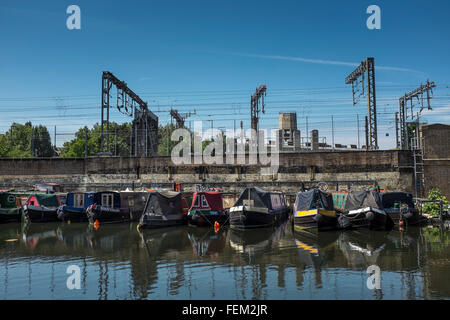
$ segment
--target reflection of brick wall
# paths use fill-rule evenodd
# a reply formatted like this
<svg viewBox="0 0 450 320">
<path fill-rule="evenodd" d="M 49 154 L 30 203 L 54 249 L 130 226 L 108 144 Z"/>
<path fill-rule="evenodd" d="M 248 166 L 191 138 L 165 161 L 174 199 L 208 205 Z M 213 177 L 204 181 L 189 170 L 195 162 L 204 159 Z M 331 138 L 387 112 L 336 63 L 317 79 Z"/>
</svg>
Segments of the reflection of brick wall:
<svg viewBox="0 0 450 320">
<path fill-rule="evenodd" d="M 421 137 L 423 138 L 424 148 L 424 161 L 425 183 L 425 191 L 427 194 L 429 190 L 433 188 L 439 188 L 444 195 L 450 199 L 450 125 L 436 124 L 429 125 L 421 125 Z"/>
</svg>

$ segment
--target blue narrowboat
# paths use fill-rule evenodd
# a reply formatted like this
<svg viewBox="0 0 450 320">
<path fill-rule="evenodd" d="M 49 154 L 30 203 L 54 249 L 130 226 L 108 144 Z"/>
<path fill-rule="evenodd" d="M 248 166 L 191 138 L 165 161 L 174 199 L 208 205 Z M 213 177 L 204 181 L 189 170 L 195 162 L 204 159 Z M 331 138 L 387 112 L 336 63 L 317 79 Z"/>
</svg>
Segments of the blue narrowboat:
<svg viewBox="0 0 450 320">
<path fill-rule="evenodd" d="M 91 192 L 84 192 L 86 193 L 78 192 L 72 192 L 67 194 L 66 204 L 58 208 L 58 216 L 59 220 L 64 221 L 79 222 L 88 221 L 87 214 L 86 212 L 88 207 L 94 203 L 94 197 L 95 193 Z"/>
<path fill-rule="evenodd" d="M 97 221 L 100 223 L 106 223 L 123 222 L 130 221 L 130 207 L 121 208 L 121 197 L 119 192 L 109 191 L 105 191 L 103 192 L 95 192 L 94 197 L 93 203 L 86 209 L 88 221 L 92 224 Z"/>
</svg>

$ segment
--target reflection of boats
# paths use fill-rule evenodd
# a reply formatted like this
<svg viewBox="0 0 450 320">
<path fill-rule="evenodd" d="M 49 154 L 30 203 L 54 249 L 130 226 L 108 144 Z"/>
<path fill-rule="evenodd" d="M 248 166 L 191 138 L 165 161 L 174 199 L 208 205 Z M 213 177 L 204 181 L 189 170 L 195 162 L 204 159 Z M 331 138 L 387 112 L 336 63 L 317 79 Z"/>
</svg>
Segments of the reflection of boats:
<svg viewBox="0 0 450 320">
<path fill-rule="evenodd" d="M 337 216 L 333 206 L 333 199 L 331 195 L 318 189 L 315 189 L 298 193 L 296 199 L 294 206 L 293 220 L 294 226 L 294 230 L 299 230 L 310 229 L 318 231 L 337 229 Z"/>
<path fill-rule="evenodd" d="M 393 223 L 391 218 L 384 212 L 380 197 L 378 192 L 368 191 L 352 191 L 348 193 L 345 205 L 345 211 L 342 212 L 338 219 L 339 225 L 341 229 L 367 227 L 371 229 L 376 229 L 383 230 L 392 228 Z"/>
<path fill-rule="evenodd" d="M 86 230 L 86 236 L 89 248 L 94 249 L 97 255 L 99 252 L 116 253 L 131 246 L 136 243 L 136 233 L 131 231 L 136 229 L 136 223 L 127 223 L 123 224 L 110 224 L 102 225 L 98 230 L 91 223 Z"/>
<path fill-rule="evenodd" d="M 197 256 L 204 256 L 217 255 L 222 251 L 225 246 L 226 242 L 226 238 L 227 230 L 221 229 L 217 232 L 215 232 L 211 229 L 189 228 L 188 233 L 188 237 L 192 245 L 193 251 Z"/>
<path fill-rule="evenodd" d="M 143 230 L 139 232 L 141 239 L 145 246 L 150 257 L 153 258 L 163 255 L 163 254 L 172 250 L 179 251 L 189 247 L 190 243 L 186 235 L 186 227 L 181 227 L 179 228 L 163 228 L 148 230 Z"/>
<path fill-rule="evenodd" d="M 299 259 L 307 265 L 311 265 L 318 266 L 322 265 L 325 261 L 326 253 L 333 251 L 337 240 L 340 234 L 340 231 L 334 231 L 323 233 L 312 232 L 308 230 L 304 230 L 295 232 L 294 237 L 295 243 L 298 250 Z"/>
<path fill-rule="evenodd" d="M 426 221 L 425 217 L 420 216 L 417 209 L 415 207 L 412 194 L 403 192 L 388 192 L 384 193 L 379 193 L 381 198 L 383 207 L 386 213 L 391 217 L 395 224 L 399 224 L 400 221 L 405 221 L 409 225 L 414 225 L 422 223 Z"/>
<path fill-rule="evenodd" d="M 13 193 L 5 192 L 0 192 L 0 223 L 13 222 L 20 222 L 22 218 L 23 212 L 22 206 L 20 202 L 20 199 L 16 197 Z"/>
<path fill-rule="evenodd" d="M 42 245 L 46 245 L 52 247 L 59 241 L 57 231 L 58 225 L 53 223 L 45 224 L 36 224 L 30 223 L 32 224 L 22 224 L 22 242 L 30 249 L 35 249 L 38 244 Z"/>
<path fill-rule="evenodd" d="M 228 213 L 224 210 L 223 206 L 221 193 L 217 192 L 205 191 L 203 192 L 195 192 L 193 195 L 192 203 L 187 214 L 188 222 L 191 224 L 199 226 L 214 226 L 215 222 L 217 222 L 221 225 L 225 225 L 228 221 Z"/>
<path fill-rule="evenodd" d="M 57 210 L 60 205 L 57 195 L 53 194 L 34 193 L 29 196 L 26 203 L 23 208 L 24 208 L 24 218 L 32 222 L 53 222 L 58 221 Z"/>
<path fill-rule="evenodd" d="M 262 255 L 281 239 L 285 232 L 287 221 L 274 227 L 255 229 L 251 229 L 243 231 L 241 230 L 230 229 L 230 246 L 236 251 L 249 258 L 257 257 Z"/>
<path fill-rule="evenodd" d="M 245 228 L 268 227 L 281 222 L 287 218 L 290 212 L 290 208 L 287 206 L 284 195 L 278 192 L 270 192 L 254 187 L 252 188 L 247 188 L 243 191 L 235 204 L 230 210 L 230 226 L 233 228 Z"/>
<path fill-rule="evenodd" d="M 144 228 L 157 228 L 181 225 L 186 224 L 187 221 L 185 216 L 182 211 L 182 200 L 181 193 L 169 191 L 163 192 L 151 192 L 149 196 L 143 213 L 139 223 L 139 227 Z"/>
<path fill-rule="evenodd" d="M 364 267 L 375 264 L 379 265 L 378 261 L 381 253 L 385 250 L 387 239 L 387 233 L 357 230 L 341 232 L 337 241 L 340 249 L 343 253 L 350 265 L 354 267 Z"/>
</svg>

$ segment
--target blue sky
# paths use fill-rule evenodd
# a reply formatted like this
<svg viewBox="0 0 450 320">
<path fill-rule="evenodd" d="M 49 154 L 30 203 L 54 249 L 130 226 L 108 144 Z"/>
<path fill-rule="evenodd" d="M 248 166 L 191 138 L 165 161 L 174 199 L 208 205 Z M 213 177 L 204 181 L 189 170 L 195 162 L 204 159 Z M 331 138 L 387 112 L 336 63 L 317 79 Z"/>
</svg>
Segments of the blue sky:
<svg viewBox="0 0 450 320">
<path fill-rule="evenodd" d="M 101 72 L 108 70 L 124 81 L 147 102 L 163 124 L 170 120 L 166 111 L 172 106 L 183 112 L 196 110 L 197 114 L 189 120 L 204 120 L 207 128 L 212 118 L 214 127 L 231 127 L 243 119 L 245 128 L 250 126 L 249 100 L 256 87 L 263 83 L 267 83 L 266 112 L 260 121 L 262 128 L 276 128 L 278 112 L 296 110 L 303 137 L 307 115 L 309 130 L 316 128 L 331 144 L 331 115 L 334 115 L 335 143 L 356 143 L 357 132 L 356 113 L 361 119 L 360 139 L 363 140 L 363 120 L 367 112 L 366 100 L 353 107 L 351 100 L 351 87 L 345 85 L 344 80 L 359 62 L 369 56 L 375 57 L 380 147 L 393 148 L 395 141 L 394 115 L 399 97 L 429 79 L 437 83 L 432 112 L 423 113 L 428 122 L 450 123 L 449 56 L 450 2 L 444 0 L 416 1 L 197 1 L 14 1 L 3 0 L 0 5 L 0 32 L 2 44 L 0 52 L 0 132 L 5 132 L 13 121 L 22 122 L 29 120 L 49 126 L 51 133 L 56 124 L 58 133 L 68 133 L 57 137 L 59 145 L 81 126 L 94 124 L 100 120 Z M 76 3 L 81 9 L 81 30 L 67 30 L 66 25 L 66 7 Z M 381 30 L 368 30 L 366 8 L 373 3 L 381 7 Z M 130 120 L 114 110 L 110 119 L 121 122 Z"/>
</svg>

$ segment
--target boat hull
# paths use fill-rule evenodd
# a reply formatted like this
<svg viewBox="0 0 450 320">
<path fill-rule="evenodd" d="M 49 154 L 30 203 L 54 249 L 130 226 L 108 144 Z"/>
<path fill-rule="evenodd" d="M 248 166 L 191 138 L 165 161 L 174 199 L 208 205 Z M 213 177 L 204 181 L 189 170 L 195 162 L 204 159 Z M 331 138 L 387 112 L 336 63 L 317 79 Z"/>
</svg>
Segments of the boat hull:
<svg viewBox="0 0 450 320">
<path fill-rule="evenodd" d="M 22 218 L 23 212 L 22 208 L 17 208 L 15 209 L 0 209 L 0 224 L 4 223 L 17 222 L 21 222 Z"/>
<path fill-rule="evenodd" d="M 89 207 L 87 211 L 87 216 L 88 220 L 92 225 L 96 220 L 100 223 L 113 223 L 130 222 L 130 215 L 129 210 L 125 209 L 114 208 L 110 208 L 99 206 Z"/>
<path fill-rule="evenodd" d="M 65 206 L 58 208 L 58 213 L 57 211 L 58 218 L 59 220 L 64 222 L 68 221 L 73 222 L 87 222 L 88 220 L 87 213 L 86 215 L 86 210 L 80 208 L 79 210 L 75 209 L 68 208 Z"/>
<path fill-rule="evenodd" d="M 229 218 L 228 214 L 221 212 L 223 213 L 210 214 L 212 213 L 208 212 L 202 211 L 204 212 L 196 212 L 193 214 L 189 214 L 187 215 L 188 223 L 191 225 L 202 227 L 214 226 L 215 222 L 218 222 L 221 226 L 229 223 Z"/>
<path fill-rule="evenodd" d="M 251 209 L 247 210 L 244 208 L 232 211 L 230 211 L 230 227 L 235 229 L 260 228 L 269 227 L 282 222 L 282 221 L 286 220 L 289 214 L 289 209 L 285 209 L 277 211 L 271 212 L 264 212 L 256 211 Z"/>
<path fill-rule="evenodd" d="M 139 223 L 138 228 L 149 229 L 163 228 L 168 227 L 184 225 L 187 223 L 187 219 L 183 216 L 172 217 L 168 218 L 165 216 L 153 216 L 143 215 Z"/>
<path fill-rule="evenodd" d="M 401 211 L 400 209 L 385 209 L 386 213 L 390 216 L 396 226 L 406 222 L 406 225 L 418 225 L 422 224 L 427 221 L 426 220 L 426 219 L 419 215 L 416 210 Z"/>
<path fill-rule="evenodd" d="M 389 229 L 388 225 L 389 226 L 387 214 L 383 211 L 372 208 L 365 208 L 363 209 L 355 210 L 348 213 L 341 214 L 339 224 L 342 229 L 349 229 L 367 228 L 375 230 L 384 230 Z M 344 224 L 348 225 L 350 227 L 343 227 Z M 342 222 L 345 221 L 345 223 Z"/>
<path fill-rule="evenodd" d="M 24 215 L 25 219 L 33 223 L 51 222 L 55 222 L 59 221 L 57 213 L 57 208 L 50 208 L 34 206 L 30 206 L 26 205 L 28 206 L 24 206 Z"/>
<path fill-rule="evenodd" d="M 338 221 L 336 213 L 334 211 L 330 211 L 318 209 L 303 211 L 298 211 L 294 217 L 293 222 L 294 230 L 299 231 L 304 230 L 319 231 L 336 230 L 338 227 Z"/>
</svg>

